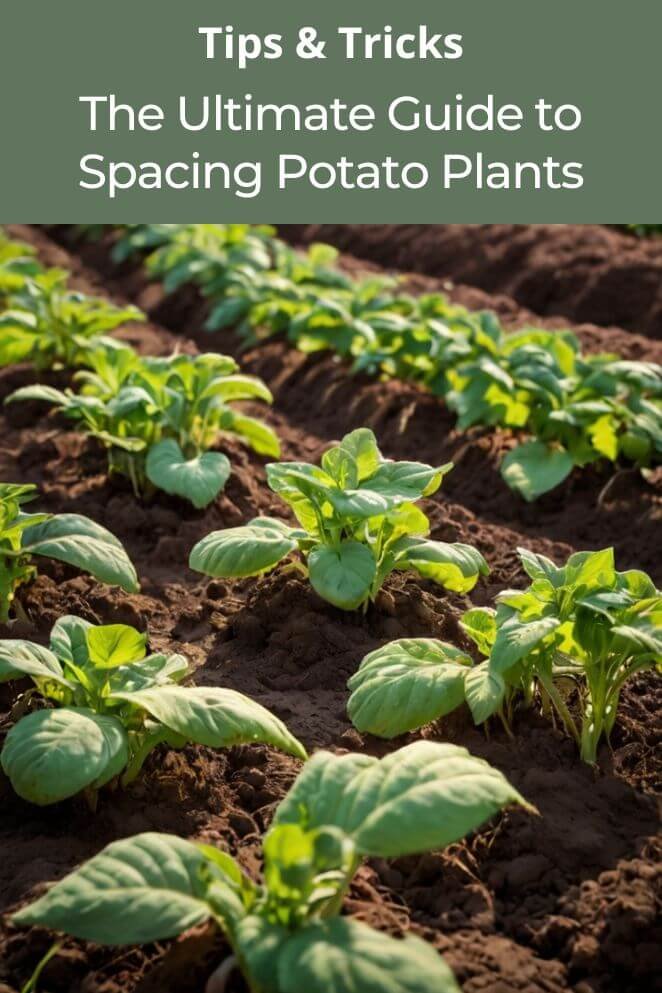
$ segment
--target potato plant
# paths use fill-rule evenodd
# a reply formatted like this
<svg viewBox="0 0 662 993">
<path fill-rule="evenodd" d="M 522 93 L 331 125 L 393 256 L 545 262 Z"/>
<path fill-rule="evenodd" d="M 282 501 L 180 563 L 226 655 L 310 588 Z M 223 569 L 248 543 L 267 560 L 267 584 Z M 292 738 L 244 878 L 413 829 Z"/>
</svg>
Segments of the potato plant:
<svg viewBox="0 0 662 993">
<path fill-rule="evenodd" d="M 89 296 L 66 288 L 68 273 L 58 269 L 50 269 L 25 275 L 27 270 L 34 262 L 23 260 L 20 285 L 14 287 L 4 298 L 4 311 L 0 313 L 0 366 L 21 362 L 31 362 L 38 371 L 60 367 L 70 367 L 81 363 L 81 357 L 91 342 L 127 322 L 144 320 L 144 315 L 134 306 L 117 307 L 106 300 Z M 0 267 L 0 296 L 2 293 L 2 271 Z M 15 260 L 12 269 L 19 264 Z"/>
<path fill-rule="evenodd" d="M 106 529 L 84 516 L 76 514 L 25 513 L 21 507 L 36 497 L 36 485 L 0 483 L 0 623 L 7 623 L 18 587 L 32 579 L 37 574 L 37 566 L 32 559 L 42 557 L 58 560 L 79 568 L 102 582 L 120 587 L 128 592 L 136 592 L 139 588 L 136 572 L 120 541 Z"/>
<path fill-rule="evenodd" d="M 51 403 L 104 445 L 108 453 L 109 474 L 120 474 L 129 477 L 136 495 L 148 494 L 155 488 L 188 500 L 198 509 L 211 503 L 225 485 L 232 469 L 226 454 L 209 450 L 225 435 L 234 435 L 259 453 L 277 457 L 281 450 L 275 433 L 263 422 L 231 407 L 232 401 L 254 399 L 271 403 L 271 393 L 260 379 L 239 373 L 237 363 L 228 356 L 213 353 L 191 356 L 178 353 L 168 357 L 140 357 L 127 345 L 109 342 L 97 344 L 86 353 L 85 362 L 89 368 L 77 374 L 83 385 L 81 393 L 39 385 L 24 387 L 11 394 L 6 401 L 39 400 Z"/>
<path fill-rule="evenodd" d="M 271 488 L 290 506 L 300 526 L 295 528 L 275 518 L 256 518 L 244 526 L 213 532 L 201 540 L 192 550 L 189 565 L 194 570 L 213 577 L 243 577 L 263 575 L 295 552 L 294 564 L 309 578 L 312 586 L 323 599 L 344 610 L 354 610 L 373 601 L 387 577 L 393 570 L 412 570 L 454 592 L 466 593 L 489 571 L 483 556 L 471 546 L 429 540 L 429 521 L 415 502 L 437 490 L 451 464 L 435 467 L 415 462 L 397 462 L 383 459 L 371 430 L 358 428 L 324 454 L 319 467 L 305 463 L 276 463 L 267 465 L 267 479 Z"/>
<path fill-rule="evenodd" d="M 224 933 L 234 953 L 220 967 L 207 989 L 222 990 L 234 967 L 240 970 L 251 993 L 372 993 L 460 993 L 449 967 L 432 947 L 413 935 L 398 941 L 340 913 L 343 898 L 362 859 L 373 856 L 389 858 L 438 849 L 455 842 L 510 804 L 528 805 L 500 772 L 458 746 L 419 741 L 381 759 L 361 754 L 335 755 L 321 750 L 308 761 L 279 807 L 263 843 L 264 875 L 259 883 L 248 877 L 230 855 L 211 846 L 189 842 L 167 834 L 145 833 L 113 843 L 55 885 L 41 898 L 12 916 L 15 925 L 41 925 L 99 943 L 114 945 L 145 943 L 175 937 L 194 925 L 212 919 Z"/>
<path fill-rule="evenodd" d="M 0 682 L 28 677 L 34 682 L 30 705 L 37 698 L 48 707 L 33 710 L 19 719 L 9 731 L 0 755 L 0 762 L 15 791 L 24 799 L 41 806 L 55 803 L 84 791 L 94 801 L 97 790 L 118 776 L 124 787 L 137 776 L 147 755 L 161 742 L 178 749 L 191 742 L 217 748 L 256 742 L 268 743 L 298 757 L 305 757 L 305 750 L 278 719 L 258 703 L 236 691 L 213 687 L 184 687 L 177 684 L 189 673 L 186 659 L 180 655 L 146 654 L 147 635 L 123 624 L 96 626 L 74 615 L 60 618 L 51 632 L 49 649 L 21 639 L 0 641 Z"/>
<path fill-rule="evenodd" d="M 401 639 L 370 653 L 350 680 L 349 716 L 359 730 L 390 738 L 440 718 L 466 701 L 477 724 L 498 713 L 509 727 L 516 704 L 540 701 L 548 711 L 552 707 L 570 736 L 577 742 L 583 761 L 595 764 L 599 742 L 609 735 L 615 721 L 622 687 L 635 673 L 662 666 L 662 597 L 646 574 L 636 570 L 617 572 L 612 549 L 574 553 L 561 568 L 545 557 L 520 549 L 521 563 L 533 582 L 525 591 L 509 590 L 497 595 L 498 609 L 474 608 L 465 613 L 461 625 L 485 660 L 474 666 L 469 655 L 448 644 L 431 639 Z"/>
</svg>

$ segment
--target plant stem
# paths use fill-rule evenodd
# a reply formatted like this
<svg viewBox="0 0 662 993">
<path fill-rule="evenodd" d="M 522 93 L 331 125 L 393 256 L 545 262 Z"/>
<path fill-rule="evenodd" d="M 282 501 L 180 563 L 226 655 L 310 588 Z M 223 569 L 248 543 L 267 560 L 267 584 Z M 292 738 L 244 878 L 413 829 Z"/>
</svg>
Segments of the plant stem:
<svg viewBox="0 0 662 993">
<path fill-rule="evenodd" d="M 539 672 L 538 677 L 548 696 L 555 708 L 568 732 L 573 738 L 581 750 L 581 739 L 575 723 L 561 695 L 555 686 L 552 679 L 546 674 Z"/>
</svg>

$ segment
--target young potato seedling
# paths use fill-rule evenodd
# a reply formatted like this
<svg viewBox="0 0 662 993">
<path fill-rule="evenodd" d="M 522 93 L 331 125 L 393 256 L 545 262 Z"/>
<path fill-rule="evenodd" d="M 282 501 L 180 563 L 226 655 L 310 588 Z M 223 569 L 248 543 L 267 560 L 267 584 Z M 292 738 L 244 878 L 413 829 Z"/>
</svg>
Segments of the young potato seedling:
<svg viewBox="0 0 662 993">
<path fill-rule="evenodd" d="M 256 518 L 244 526 L 211 533 L 194 546 L 190 556 L 190 568 L 212 577 L 248 577 L 268 572 L 289 555 L 297 552 L 296 567 L 306 574 L 318 595 L 343 610 L 353 610 L 373 600 L 392 570 L 413 570 L 450 590 L 466 593 L 489 568 L 479 551 L 465 544 L 448 544 L 428 539 L 429 520 L 414 503 L 437 490 L 450 464 L 435 468 L 418 462 L 397 462 L 383 459 L 371 430 L 358 428 L 323 455 L 320 467 L 302 462 L 268 464 L 267 477 L 270 487 L 289 504 L 301 527 L 294 528 L 275 518 Z"/>
<path fill-rule="evenodd" d="M 116 842 L 51 888 L 44 896 L 12 917 L 16 925 L 41 925 L 98 943 L 121 945 L 165 940 L 211 918 L 225 934 L 233 951 L 206 987 L 220 993 L 233 969 L 239 968 L 251 993 L 384 993 L 460 993 L 451 971 L 434 949 L 415 936 L 397 940 L 351 918 L 340 916 L 343 898 L 363 857 L 391 858 L 438 849 L 459 840 L 507 806 L 516 803 L 532 810 L 499 771 L 455 745 L 419 741 L 381 759 L 361 754 L 335 755 L 321 750 L 308 761 L 278 809 L 263 844 L 264 874 L 261 884 L 250 879 L 229 855 L 206 844 L 195 844 L 167 834 L 146 833 Z"/>
<path fill-rule="evenodd" d="M 302 759 L 306 751 L 273 714 L 241 693 L 227 689 L 178 686 L 189 670 L 183 655 L 146 654 L 147 636 L 127 625 L 95 626 L 75 616 L 65 616 L 55 623 L 48 648 L 22 640 L 0 640 L 0 682 L 27 677 L 33 680 L 36 694 L 50 707 L 33 711 L 19 719 L 8 733 L 0 757 L 1 765 L 16 792 L 24 799 L 41 806 L 55 803 L 83 791 L 95 802 L 97 790 L 117 776 L 125 786 L 137 776 L 147 755 L 161 742 L 178 749 L 191 742 L 218 748 L 257 742 L 268 743 Z"/>
<path fill-rule="evenodd" d="M 36 576 L 37 568 L 33 561 L 34 556 L 51 558 L 79 568 L 102 582 L 120 587 L 128 592 L 137 592 L 139 588 L 136 572 L 120 541 L 106 529 L 85 516 L 73 514 L 24 513 L 22 505 L 36 498 L 36 485 L 0 483 L 0 623 L 7 623 L 17 588 Z"/>
<path fill-rule="evenodd" d="M 647 574 L 634 570 L 617 573 L 612 549 L 573 554 L 561 568 L 545 557 L 520 549 L 521 563 L 533 582 L 525 591 L 511 590 L 498 594 L 498 609 L 476 608 L 465 613 L 461 625 L 486 660 L 474 666 L 470 657 L 451 645 L 431 639 L 405 639 L 393 642 L 368 655 L 350 681 L 349 716 L 359 730 L 390 738 L 440 718 L 466 701 L 477 724 L 498 713 L 508 729 L 514 709 L 521 699 L 530 705 L 536 698 L 556 712 L 567 731 L 577 743 L 584 761 L 595 764 L 599 742 L 613 727 L 623 684 L 635 673 L 662 665 L 662 598 Z M 578 716 L 573 716 L 567 685 L 575 688 Z"/>
<path fill-rule="evenodd" d="M 21 267 L 23 277 L 19 284 L 4 300 L 5 309 L 0 315 L 0 366 L 21 362 L 31 362 L 38 371 L 81 364 L 83 356 L 90 345 L 110 331 L 130 321 L 144 321 L 144 315 L 134 306 L 118 307 L 103 299 L 91 297 L 66 288 L 68 273 L 59 269 L 50 269 L 25 275 L 30 264 L 24 261 Z"/>
<path fill-rule="evenodd" d="M 84 363 L 90 367 L 76 376 L 84 385 L 81 394 L 39 385 L 20 388 L 5 401 L 40 400 L 52 403 L 108 449 L 109 473 L 128 476 L 138 497 L 156 488 L 190 501 L 197 508 L 207 507 L 219 494 L 231 473 L 231 466 L 226 454 L 209 450 L 225 433 L 236 436 L 260 454 L 278 457 L 281 449 L 275 433 L 265 423 L 232 408 L 232 401 L 256 399 L 270 403 L 273 396 L 260 379 L 239 373 L 237 363 L 228 356 L 212 353 L 193 356 L 178 354 L 163 358 L 138 356 L 131 347 L 108 341 L 88 350 Z"/>
</svg>

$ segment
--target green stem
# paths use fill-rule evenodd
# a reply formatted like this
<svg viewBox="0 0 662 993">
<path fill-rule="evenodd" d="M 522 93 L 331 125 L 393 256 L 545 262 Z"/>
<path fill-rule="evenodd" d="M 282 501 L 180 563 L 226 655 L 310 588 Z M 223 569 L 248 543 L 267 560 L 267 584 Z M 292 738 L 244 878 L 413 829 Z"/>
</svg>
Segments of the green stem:
<svg viewBox="0 0 662 993">
<path fill-rule="evenodd" d="M 581 748 L 581 739 L 575 723 L 561 695 L 555 686 L 552 679 L 548 675 L 538 672 L 538 678 L 548 696 L 558 713 L 566 729 L 576 742 L 577 746 Z"/>
</svg>

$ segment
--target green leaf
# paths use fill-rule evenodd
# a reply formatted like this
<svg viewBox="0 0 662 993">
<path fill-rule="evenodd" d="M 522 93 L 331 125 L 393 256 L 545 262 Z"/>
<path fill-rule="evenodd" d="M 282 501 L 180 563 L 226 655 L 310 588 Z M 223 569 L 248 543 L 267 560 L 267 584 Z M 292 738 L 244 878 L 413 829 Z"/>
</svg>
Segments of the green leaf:
<svg viewBox="0 0 662 993">
<path fill-rule="evenodd" d="M 615 462 L 618 452 L 618 438 L 615 426 L 615 418 L 611 415 L 606 415 L 599 418 L 592 424 L 588 426 L 587 431 L 593 446 L 598 452 L 610 460 Z"/>
<path fill-rule="evenodd" d="M 66 393 L 55 388 L 39 384 L 35 384 L 18 389 L 13 392 L 6 398 L 5 403 L 9 403 L 25 401 L 42 401 L 59 406 L 67 407 L 69 403 L 69 398 Z"/>
<path fill-rule="evenodd" d="M 166 493 L 187 499 L 198 509 L 208 506 L 224 488 L 231 471 L 231 465 L 226 455 L 216 452 L 205 452 L 194 458 L 186 459 L 180 447 L 174 439 L 166 439 L 151 447 L 148 452 L 146 462 L 146 474 L 151 482 Z"/>
<path fill-rule="evenodd" d="M 572 471 L 574 463 L 571 454 L 560 448 L 552 448 L 540 441 L 531 441 L 520 444 L 508 453 L 502 462 L 501 474 L 509 487 L 517 492 L 528 501 L 533 501 L 543 494 L 559 485 Z"/>
<path fill-rule="evenodd" d="M 87 639 L 88 631 L 93 627 L 91 623 L 73 615 L 66 615 L 58 619 L 51 631 L 50 640 L 50 648 L 60 661 L 72 663 L 78 666 L 84 666 L 89 660 L 89 655 Z"/>
<path fill-rule="evenodd" d="M 403 939 L 395 939 L 353 919 L 337 917 L 330 920 L 314 923 L 294 934 L 284 943 L 272 960 L 277 966 L 279 993 L 373 993 L 461 993 L 450 969 L 432 946 L 412 934 Z"/>
<path fill-rule="evenodd" d="M 404 537 L 395 543 L 393 550 L 396 555 L 396 568 L 401 569 L 412 568 L 424 577 L 432 580 L 450 590 L 459 593 L 466 593 L 474 587 L 480 575 L 488 575 L 489 567 L 480 552 L 471 546 L 459 543 L 450 544 L 423 538 L 414 538 Z"/>
<path fill-rule="evenodd" d="M 261 915 L 249 914 L 237 923 L 234 935 L 237 949 L 247 965 L 252 986 L 261 993 L 282 993 L 278 979 L 277 970 L 281 952 L 291 933 L 286 928 L 271 922 Z"/>
<path fill-rule="evenodd" d="M 320 750 L 309 760 L 276 812 L 273 824 L 298 823 L 309 829 L 333 824 L 351 837 L 360 853 L 373 856 L 393 857 L 441 848 L 460 839 L 469 831 L 477 828 L 504 806 L 516 803 L 527 804 L 499 771 L 461 747 L 429 741 L 417 741 L 380 759 L 354 754 L 338 756 Z"/>
<path fill-rule="evenodd" d="M 174 654 L 167 656 L 157 653 L 132 664 L 122 666 L 111 673 L 108 682 L 109 691 L 111 695 L 116 691 L 131 692 L 168 684 L 172 682 L 178 682 L 188 674 L 189 666 L 185 657 L 179 654 Z"/>
<path fill-rule="evenodd" d="M 61 666 L 56 656 L 49 650 L 37 644 L 21 640 L 7 639 L 0 641 L 0 683 L 28 676 L 34 679 L 42 679 L 53 680 L 62 685 L 69 687 L 70 685 L 64 676 Z"/>
<path fill-rule="evenodd" d="M 464 677 L 472 659 L 451 645 L 428 638 L 395 640 L 364 657 L 359 669 L 347 682 L 351 693 L 348 704 L 348 715 L 357 730 L 386 738 L 390 738 L 421 727 L 457 708 L 464 701 Z"/>
<path fill-rule="evenodd" d="M 298 548 L 296 540 L 291 535 L 292 529 L 279 520 L 270 518 L 256 518 L 244 526 L 212 532 L 195 545 L 190 554 L 189 565 L 192 570 L 214 577 L 244 577 L 255 576 L 270 571 L 284 558 Z"/>
<path fill-rule="evenodd" d="M 65 932 L 78 938 L 111 945 L 140 944 L 177 936 L 212 915 L 205 899 L 205 888 L 202 871 L 206 861 L 205 856 L 196 845 L 168 834 L 144 833 L 112 843 L 78 869 L 56 884 L 40 899 L 13 915 L 13 922 L 20 926 L 38 925 Z"/>
<path fill-rule="evenodd" d="M 127 625 L 116 624 L 90 627 L 87 633 L 87 642 L 90 662 L 96 667 L 106 669 L 113 668 L 142 660 L 146 654 L 146 635 Z"/>
<path fill-rule="evenodd" d="M 237 435 L 258 454 L 275 458 L 279 458 L 281 452 L 279 439 L 274 431 L 266 424 L 260 420 L 228 408 L 223 412 L 219 424 L 220 429 Z"/>
<path fill-rule="evenodd" d="M 259 399 L 269 403 L 273 402 L 273 397 L 269 389 L 260 378 L 238 373 L 214 380 L 206 386 L 199 398 L 216 397 L 225 402 L 239 400 Z"/>
<path fill-rule="evenodd" d="M 562 571 L 552 560 L 543 555 L 535 553 L 519 546 L 517 550 L 523 569 L 533 581 L 543 579 L 557 585 L 557 580 Z"/>
<path fill-rule="evenodd" d="M 376 473 L 364 483 L 364 487 L 397 502 L 413 502 L 436 491 L 441 483 L 443 477 L 452 467 L 452 462 L 437 468 L 417 462 L 395 462 L 385 461 L 379 467 Z"/>
<path fill-rule="evenodd" d="M 1 757 L 2 767 L 20 797 L 41 806 L 51 804 L 76 794 L 86 787 L 98 788 L 120 773 L 128 761 L 128 737 L 121 722 L 112 716 L 99 715 L 88 709 L 67 707 L 55 710 L 40 710 L 23 717 L 11 730 L 6 738 Z"/>
<path fill-rule="evenodd" d="M 311 585 L 321 597 L 341 609 L 350 610 L 356 609 L 370 594 L 371 586 L 376 574 L 376 565 L 374 557 L 369 548 L 356 541 L 346 541 L 335 547 L 319 545 L 312 550 L 308 558 L 308 565 Z"/>
<path fill-rule="evenodd" d="M 60 514 L 25 530 L 22 537 L 22 549 L 32 554 L 47 556 L 80 568 L 99 580 L 110 585 L 117 585 L 128 592 L 135 593 L 139 588 L 136 572 L 120 541 L 106 529 L 87 518 L 76 514 Z"/>
<path fill-rule="evenodd" d="M 484 661 L 466 672 L 464 687 L 467 702 L 471 710 L 475 724 L 483 723 L 499 709 L 503 701 L 505 693 L 505 683 L 501 675 L 492 669 L 488 661 Z"/>
<path fill-rule="evenodd" d="M 324 454 L 321 461 L 322 467 L 342 486 L 353 488 L 371 476 L 378 470 L 381 460 L 381 456 L 374 433 L 370 429 L 360 428 L 344 436 L 339 445 L 333 447 Z"/>
<path fill-rule="evenodd" d="M 460 621 L 460 626 L 476 645 L 483 656 L 489 656 L 497 633 L 497 628 L 494 610 L 489 608 L 473 608 L 464 613 Z"/>
<path fill-rule="evenodd" d="M 569 557 L 563 570 L 564 585 L 570 585 L 576 588 L 585 587 L 592 589 L 603 587 L 612 587 L 616 581 L 616 575 L 614 557 L 614 551 L 612 547 L 593 552 L 577 552 Z"/>
<path fill-rule="evenodd" d="M 166 685 L 131 693 L 117 690 L 112 696 L 112 700 L 123 700 L 147 712 L 164 725 L 189 741 L 215 748 L 262 742 L 267 743 L 299 758 L 306 758 L 305 749 L 278 718 L 255 701 L 234 690 L 211 687 L 184 687 L 176 685 Z"/>
<path fill-rule="evenodd" d="M 521 621 L 515 614 L 498 625 L 497 635 L 491 652 L 489 664 L 493 672 L 503 674 L 535 648 L 539 643 L 559 626 L 561 622 L 558 618 L 550 617 L 541 618 L 527 623 Z"/>
</svg>

